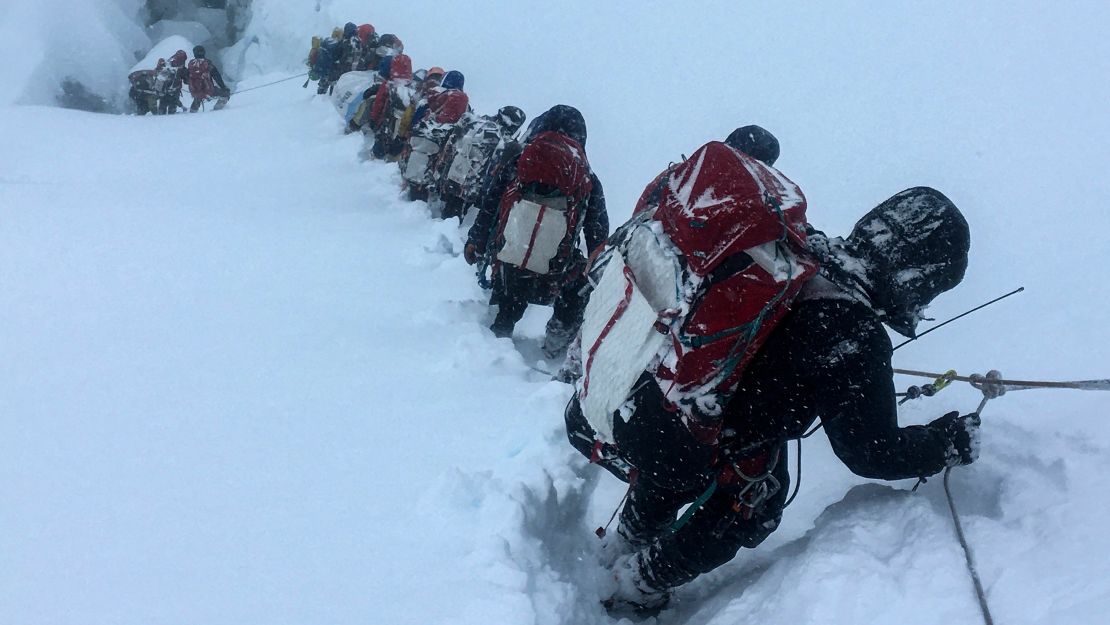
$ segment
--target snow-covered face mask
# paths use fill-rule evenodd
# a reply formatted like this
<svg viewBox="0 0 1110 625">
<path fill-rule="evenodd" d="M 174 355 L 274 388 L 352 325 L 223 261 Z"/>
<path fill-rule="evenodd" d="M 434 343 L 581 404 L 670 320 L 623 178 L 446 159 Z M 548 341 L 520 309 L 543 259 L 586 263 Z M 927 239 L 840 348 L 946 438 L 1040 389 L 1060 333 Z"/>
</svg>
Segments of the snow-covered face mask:
<svg viewBox="0 0 1110 625">
<path fill-rule="evenodd" d="M 886 324 L 900 334 L 912 338 L 925 310 L 936 296 L 954 287 L 961 281 L 966 269 L 970 242 L 968 226 L 955 205 L 937 191 L 919 186 L 896 195 L 868 213 L 856 225 L 846 241 L 865 267 L 871 303 Z"/>
</svg>

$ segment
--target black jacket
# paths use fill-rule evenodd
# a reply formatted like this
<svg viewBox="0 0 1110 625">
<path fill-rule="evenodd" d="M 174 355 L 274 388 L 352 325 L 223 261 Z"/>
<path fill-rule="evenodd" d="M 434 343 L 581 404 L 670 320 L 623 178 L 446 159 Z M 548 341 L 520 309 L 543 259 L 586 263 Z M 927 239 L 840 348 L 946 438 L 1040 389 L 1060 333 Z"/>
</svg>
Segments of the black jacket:
<svg viewBox="0 0 1110 625">
<path fill-rule="evenodd" d="M 220 72 L 216 66 L 210 62 L 209 67 L 210 74 L 214 84 L 220 91 L 230 95 L 230 90 L 225 83 Z"/>
<path fill-rule="evenodd" d="M 836 455 L 855 473 L 865 477 L 890 480 L 934 475 L 945 467 L 947 438 L 942 430 L 925 426 L 899 427 L 891 364 L 892 346 L 882 323 L 870 307 L 854 300 L 813 298 L 797 301 L 746 370 L 734 397 L 727 407 L 720 441 L 722 453 L 744 455 L 756 449 L 776 446 L 789 439 L 800 437 L 819 417 Z"/>
</svg>

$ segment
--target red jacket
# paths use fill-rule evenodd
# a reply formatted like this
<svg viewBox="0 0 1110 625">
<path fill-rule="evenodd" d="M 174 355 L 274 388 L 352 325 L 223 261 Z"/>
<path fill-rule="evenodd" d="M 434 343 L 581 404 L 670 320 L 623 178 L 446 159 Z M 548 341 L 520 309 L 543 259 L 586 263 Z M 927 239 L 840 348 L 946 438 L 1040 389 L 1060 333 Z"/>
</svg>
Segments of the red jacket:
<svg viewBox="0 0 1110 625">
<path fill-rule="evenodd" d="M 372 126 L 376 128 L 380 123 L 391 100 L 391 93 L 395 84 L 400 85 L 408 83 L 412 79 L 411 60 L 407 55 L 399 54 L 393 58 L 390 67 L 390 79 L 380 85 L 376 93 L 371 111 Z"/>
<path fill-rule="evenodd" d="M 468 109 L 468 95 L 461 90 L 454 89 L 435 92 L 428 100 L 428 112 L 427 116 L 437 123 L 446 124 L 452 124 L 458 122 Z"/>
</svg>

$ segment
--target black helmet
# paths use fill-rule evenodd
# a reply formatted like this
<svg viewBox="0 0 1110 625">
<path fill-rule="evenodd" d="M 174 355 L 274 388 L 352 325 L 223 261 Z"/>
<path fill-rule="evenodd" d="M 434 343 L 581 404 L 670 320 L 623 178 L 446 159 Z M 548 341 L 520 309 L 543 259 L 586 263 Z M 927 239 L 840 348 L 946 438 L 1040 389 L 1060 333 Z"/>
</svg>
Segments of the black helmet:
<svg viewBox="0 0 1110 625">
<path fill-rule="evenodd" d="M 773 165 L 779 156 L 780 152 L 779 142 L 773 134 L 758 125 L 749 125 L 737 129 L 730 133 L 724 142 L 729 146 L 769 165 Z"/>
<path fill-rule="evenodd" d="M 196 45 L 193 49 L 193 54 L 194 58 L 200 59 L 204 59 L 206 54 L 205 48 L 201 45 Z"/>
<path fill-rule="evenodd" d="M 497 121 L 505 130 L 509 134 L 515 133 L 523 124 L 526 119 L 526 115 L 520 108 L 513 106 L 506 106 L 499 109 L 497 116 Z"/>
<path fill-rule="evenodd" d="M 956 206 L 940 192 L 928 187 L 915 187 L 896 194 L 862 217 L 845 242 L 862 264 L 867 283 L 866 288 L 873 308 L 892 329 L 905 336 L 913 339 L 922 312 L 937 295 L 953 288 L 961 282 L 967 267 L 970 244 L 970 234 L 967 222 Z"/>
</svg>

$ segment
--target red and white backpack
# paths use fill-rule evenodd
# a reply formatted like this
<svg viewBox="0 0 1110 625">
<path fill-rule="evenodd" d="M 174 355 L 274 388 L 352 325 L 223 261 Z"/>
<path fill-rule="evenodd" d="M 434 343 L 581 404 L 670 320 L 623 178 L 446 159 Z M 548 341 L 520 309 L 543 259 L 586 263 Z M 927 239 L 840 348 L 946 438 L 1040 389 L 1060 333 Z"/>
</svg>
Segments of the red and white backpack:
<svg viewBox="0 0 1110 625">
<path fill-rule="evenodd" d="M 496 240 L 499 246 L 497 260 L 537 274 L 558 273 L 563 267 L 562 262 L 570 257 L 581 229 L 581 213 L 592 190 L 591 170 L 583 148 L 578 142 L 561 133 L 550 131 L 539 134 L 528 142 L 518 160 L 516 178 L 510 184 L 501 199 L 499 223 Z"/>
<path fill-rule="evenodd" d="M 202 100 L 211 96 L 215 90 L 214 83 L 210 71 L 210 63 L 207 59 L 199 58 L 201 59 L 194 58 L 188 62 L 188 79 L 189 89 L 193 98 Z"/>
<path fill-rule="evenodd" d="M 723 407 L 737 387 L 740 376 L 805 283 L 817 270 L 817 263 L 805 247 L 806 201 L 800 189 L 777 170 L 720 142 L 710 142 L 695 152 L 692 157 L 657 179 L 659 206 L 638 206 L 634 217 L 617 232 L 590 272 L 599 276 L 588 304 L 581 333 L 583 372 L 576 389 L 583 412 L 602 442 L 613 442 L 613 418 L 635 419 L 634 387 L 647 372 L 663 394 L 667 408 L 678 412 L 694 436 L 705 443 L 715 442 Z"/>
</svg>

